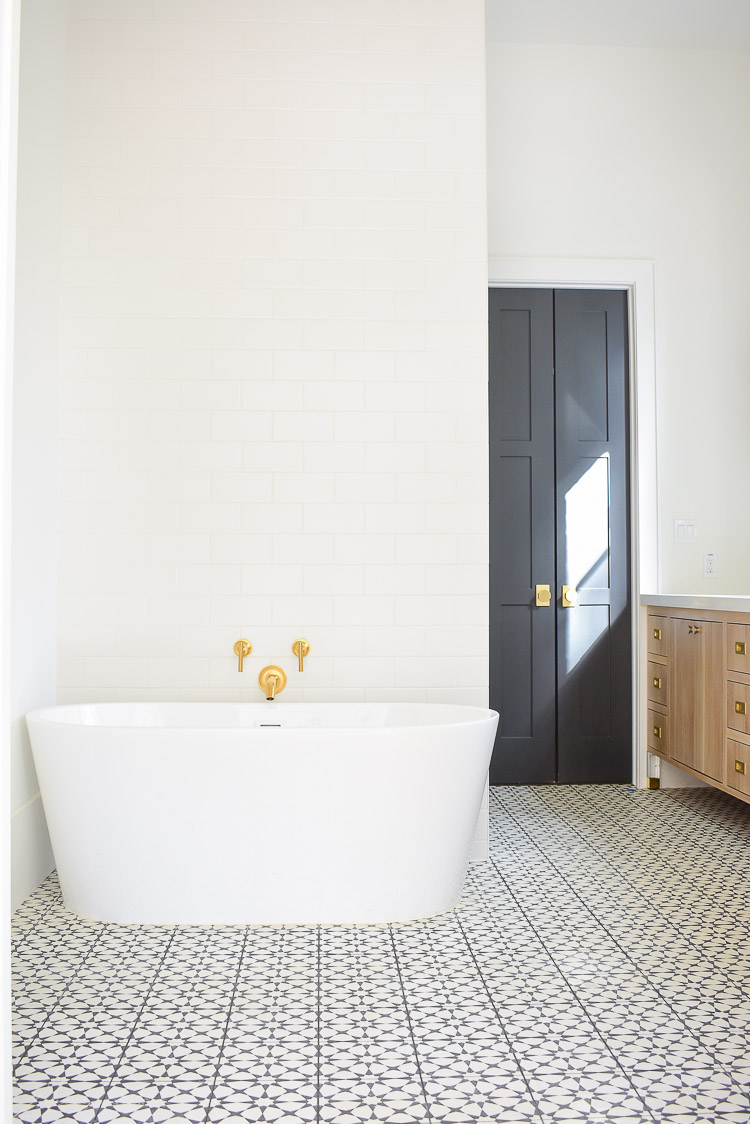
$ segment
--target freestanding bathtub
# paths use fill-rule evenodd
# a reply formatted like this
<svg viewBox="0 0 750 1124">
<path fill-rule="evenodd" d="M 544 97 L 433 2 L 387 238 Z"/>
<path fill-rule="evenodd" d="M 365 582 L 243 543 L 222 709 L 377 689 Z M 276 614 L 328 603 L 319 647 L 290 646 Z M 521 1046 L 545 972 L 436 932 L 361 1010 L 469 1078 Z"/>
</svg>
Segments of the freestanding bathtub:
<svg viewBox="0 0 750 1124">
<path fill-rule="evenodd" d="M 465 706 L 420 704 L 273 704 L 143 703 L 76 705 L 35 710 L 27 718 L 42 797 L 65 903 L 74 912 L 93 919 L 125 923 L 382 923 L 427 917 L 454 907 L 461 892 L 498 720 L 495 711 Z"/>
</svg>

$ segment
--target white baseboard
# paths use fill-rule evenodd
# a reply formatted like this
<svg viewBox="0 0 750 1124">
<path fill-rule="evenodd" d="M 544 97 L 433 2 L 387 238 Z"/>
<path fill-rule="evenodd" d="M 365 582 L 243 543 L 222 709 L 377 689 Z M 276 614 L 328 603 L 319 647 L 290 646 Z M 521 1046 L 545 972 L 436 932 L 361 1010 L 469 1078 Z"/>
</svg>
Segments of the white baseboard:
<svg viewBox="0 0 750 1124">
<path fill-rule="evenodd" d="M 53 869 L 55 865 L 40 795 L 37 795 L 13 812 L 11 818 L 11 908 L 16 909 Z"/>
</svg>

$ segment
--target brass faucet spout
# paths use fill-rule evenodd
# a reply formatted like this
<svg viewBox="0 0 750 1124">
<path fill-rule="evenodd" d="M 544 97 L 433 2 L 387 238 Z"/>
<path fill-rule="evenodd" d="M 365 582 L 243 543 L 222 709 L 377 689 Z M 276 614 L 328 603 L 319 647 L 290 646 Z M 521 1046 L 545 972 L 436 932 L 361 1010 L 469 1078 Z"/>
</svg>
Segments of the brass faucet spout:
<svg viewBox="0 0 750 1124">
<path fill-rule="evenodd" d="M 265 695 L 267 701 L 274 701 L 277 694 L 283 690 L 286 685 L 287 679 L 285 672 L 279 666 L 271 665 L 264 668 L 261 672 L 258 678 L 259 684 Z"/>
</svg>

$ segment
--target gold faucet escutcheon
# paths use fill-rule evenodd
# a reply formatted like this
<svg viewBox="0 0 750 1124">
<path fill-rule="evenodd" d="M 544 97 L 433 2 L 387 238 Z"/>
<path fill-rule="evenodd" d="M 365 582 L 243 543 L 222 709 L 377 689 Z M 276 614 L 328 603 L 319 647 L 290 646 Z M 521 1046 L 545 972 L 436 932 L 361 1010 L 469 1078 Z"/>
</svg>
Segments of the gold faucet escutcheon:
<svg viewBox="0 0 750 1124">
<path fill-rule="evenodd" d="M 243 662 L 246 657 L 252 653 L 252 644 L 245 639 L 239 639 L 234 646 L 234 652 L 238 657 L 239 662 L 238 666 L 238 670 L 241 674 L 243 670 Z"/>
<path fill-rule="evenodd" d="M 269 665 L 260 672 L 258 682 L 266 697 L 267 701 L 273 701 L 278 693 L 282 691 L 286 685 L 287 679 L 285 672 L 280 667 L 273 665 Z"/>
</svg>

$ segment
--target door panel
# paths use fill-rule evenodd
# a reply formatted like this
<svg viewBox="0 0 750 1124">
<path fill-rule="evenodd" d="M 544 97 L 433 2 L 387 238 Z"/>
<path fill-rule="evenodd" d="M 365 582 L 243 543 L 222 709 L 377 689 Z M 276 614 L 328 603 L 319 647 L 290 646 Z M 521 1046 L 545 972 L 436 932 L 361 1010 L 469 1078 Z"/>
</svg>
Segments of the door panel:
<svg viewBox="0 0 750 1124">
<path fill-rule="evenodd" d="M 542 534 L 542 528 L 554 525 L 554 408 L 552 292 L 540 290 L 491 290 L 489 314 L 491 444 L 490 449 L 490 583 L 492 591 L 490 613 L 490 699 L 502 715 L 490 777 L 491 783 L 550 783 L 554 781 L 555 709 L 554 536 Z M 535 606 L 535 585 L 550 584 L 554 603 L 544 609 Z"/>
<path fill-rule="evenodd" d="M 624 291 L 491 289 L 490 306 L 490 703 L 500 711 L 500 726 L 490 774 L 490 783 L 591 783 L 631 779 L 631 709 L 627 355 L 627 305 Z M 550 608 L 535 605 L 535 585 L 550 582 L 554 592 Z M 577 589 L 577 607 L 562 608 L 561 585 Z"/>
<path fill-rule="evenodd" d="M 558 617 L 558 781 L 565 784 L 628 781 L 632 775 L 629 525 L 628 509 L 627 306 L 624 291 L 585 291 L 572 289 L 555 291 L 556 475 L 557 499 L 557 561 L 559 582 L 578 589 L 578 607 L 560 610 Z"/>
</svg>

